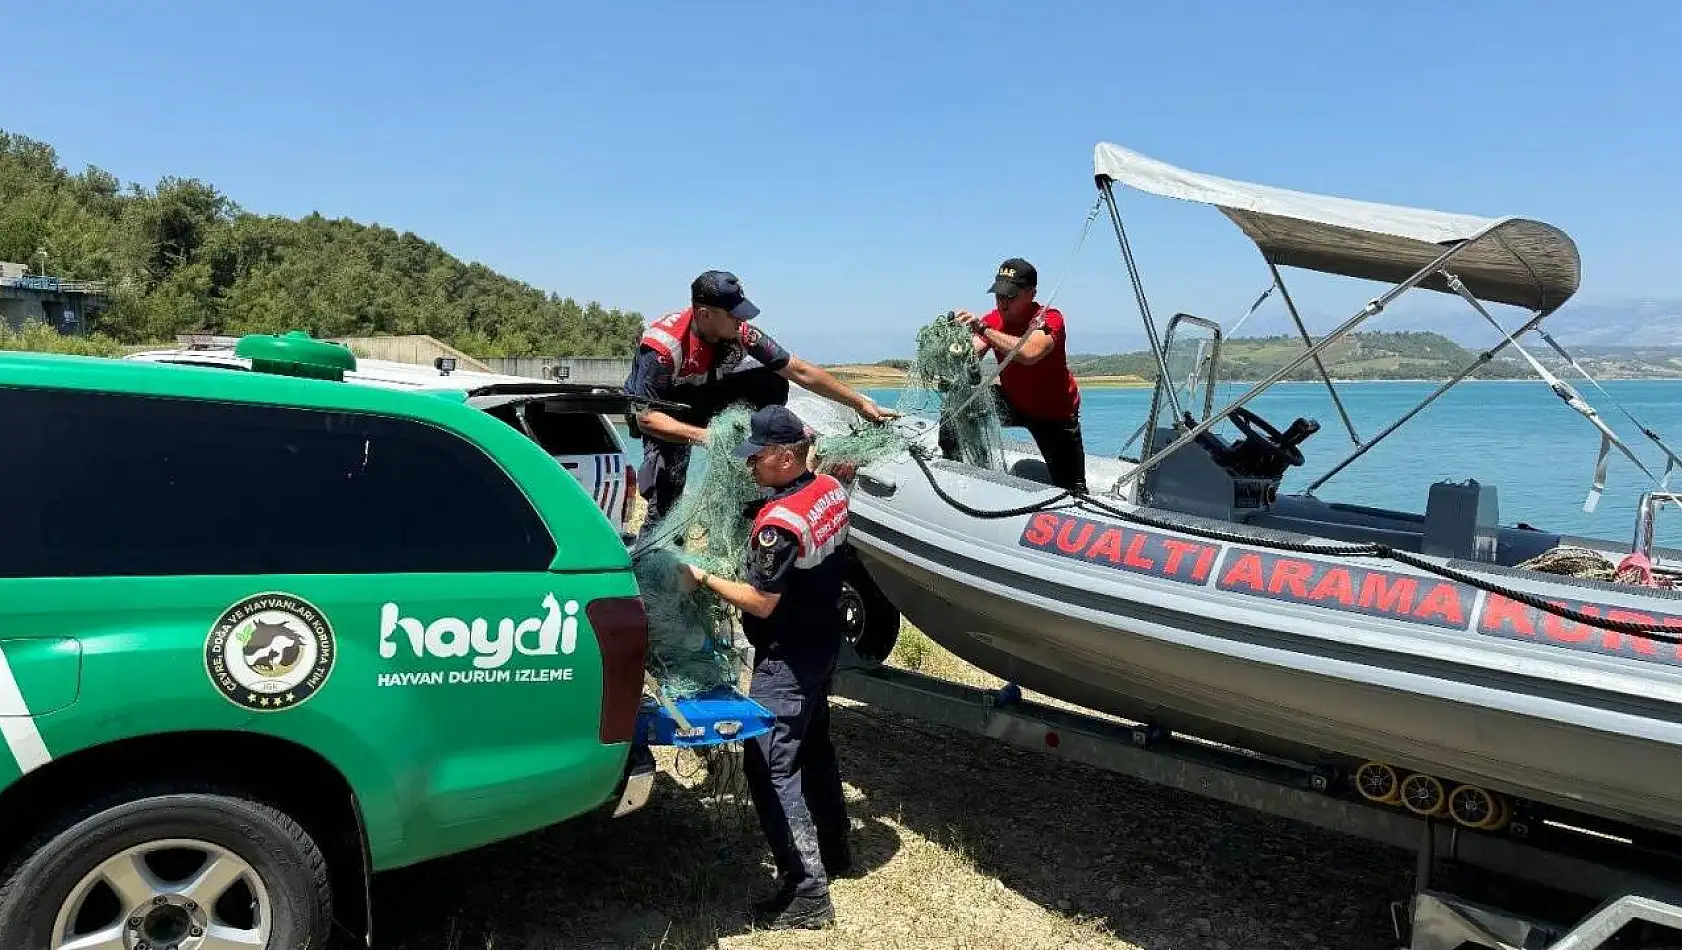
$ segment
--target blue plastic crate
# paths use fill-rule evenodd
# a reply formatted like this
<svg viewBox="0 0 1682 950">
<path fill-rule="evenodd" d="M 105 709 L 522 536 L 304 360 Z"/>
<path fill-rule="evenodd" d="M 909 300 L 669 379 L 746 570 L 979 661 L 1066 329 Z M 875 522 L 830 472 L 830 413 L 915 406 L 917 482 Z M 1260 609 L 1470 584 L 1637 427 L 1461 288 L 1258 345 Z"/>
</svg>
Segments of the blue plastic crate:
<svg viewBox="0 0 1682 950">
<path fill-rule="evenodd" d="M 770 731 L 775 717 L 763 706 L 729 687 L 719 687 L 695 696 L 676 701 L 674 705 L 697 735 L 681 735 L 677 722 L 663 705 L 646 695 L 642 700 L 637 721 L 638 737 L 648 746 L 706 747 L 747 740 Z"/>
</svg>

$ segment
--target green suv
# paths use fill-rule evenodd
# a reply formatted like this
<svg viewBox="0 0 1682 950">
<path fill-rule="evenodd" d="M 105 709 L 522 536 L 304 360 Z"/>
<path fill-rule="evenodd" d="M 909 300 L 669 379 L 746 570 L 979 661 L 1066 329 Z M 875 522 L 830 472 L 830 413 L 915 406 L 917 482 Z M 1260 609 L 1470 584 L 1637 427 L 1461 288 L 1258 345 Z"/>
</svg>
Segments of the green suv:
<svg viewBox="0 0 1682 950">
<path fill-rule="evenodd" d="M 649 634 L 623 539 L 586 490 L 531 439 L 449 391 L 414 393 L 341 383 L 356 361 L 345 347 L 291 334 L 240 341 L 253 372 L 35 354 L 0 354 L 0 485 L 9 515 L 0 564 L 0 947 L 77 950 L 323 947 L 334 929 L 368 939 L 367 874 L 469 849 L 645 796 L 648 776 L 636 749 Z"/>
</svg>

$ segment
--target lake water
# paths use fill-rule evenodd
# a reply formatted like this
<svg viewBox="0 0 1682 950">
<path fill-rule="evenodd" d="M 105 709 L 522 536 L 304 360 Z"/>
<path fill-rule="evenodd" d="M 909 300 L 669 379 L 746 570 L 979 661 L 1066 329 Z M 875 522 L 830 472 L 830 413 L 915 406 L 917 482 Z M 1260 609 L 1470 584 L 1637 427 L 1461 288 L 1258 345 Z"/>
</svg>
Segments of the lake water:
<svg viewBox="0 0 1682 950">
<path fill-rule="evenodd" d="M 1539 381 L 1472 381 L 1456 386 L 1315 492 L 1324 499 L 1422 512 L 1433 481 L 1474 479 L 1499 486 L 1499 517 L 1504 525 L 1524 521 L 1541 528 L 1591 535 L 1626 543 L 1633 535 L 1636 498 L 1653 483 L 1614 449 L 1602 498 L 1593 515 L 1582 510 L 1593 476 L 1600 434 Z M 1277 384 L 1248 405 L 1282 431 L 1299 415 L 1319 420 L 1322 429 L 1301 446 L 1308 463 L 1288 473 L 1281 491 L 1300 490 L 1347 456 L 1354 446 L 1322 382 Z M 1084 390 L 1082 417 L 1087 452 L 1116 456 L 1148 412 L 1151 389 Z M 1359 436 L 1369 439 L 1432 392 L 1438 384 L 1407 382 L 1339 382 L 1337 390 Z M 1682 380 L 1602 381 L 1612 396 L 1682 455 Z M 1663 457 L 1609 399 L 1585 381 L 1568 380 L 1656 476 L 1663 473 Z M 1668 509 L 1660 514 L 1655 536 L 1658 543 L 1682 546 L 1682 510 Z M 1246 384 L 1222 384 L 1216 391 L 1216 408 L 1247 391 Z M 894 406 L 901 396 L 898 390 L 864 390 L 883 406 Z M 1231 440 L 1237 435 L 1228 422 L 1215 430 Z M 1006 438 L 1029 440 L 1025 430 L 1011 429 Z M 627 445 L 633 457 L 640 458 L 640 445 Z M 1682 472 L 1673 481 L 1682 488 Z"/>
</svg>

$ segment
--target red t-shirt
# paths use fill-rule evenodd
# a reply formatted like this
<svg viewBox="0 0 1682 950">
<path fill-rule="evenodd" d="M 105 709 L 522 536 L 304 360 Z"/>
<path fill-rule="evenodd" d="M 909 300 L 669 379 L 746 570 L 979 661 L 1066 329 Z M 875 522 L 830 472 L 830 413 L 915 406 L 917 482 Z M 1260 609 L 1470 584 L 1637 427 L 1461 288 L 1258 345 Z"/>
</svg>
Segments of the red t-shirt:
<svg viewBox="0 0 1682 950">
<path fill-rule="evenodd" d="M 1011 403 L 1023 414 L 1054 421 L 1065 421 L 1073 418 L 1080 405 L 1079 389 L 1067 363 L 1065 322 L 1060 311 L 1050 307 L 1043 312 L 1044 328 L 1053 338 L 1052 348 L 1040 361 L 1032 365 L 1021 363 L 1020 352 L 1000 373 L 1000 382 Z M 985 326 L 1017 336 L 1023 328 L 1012 329 L 1004 327 L 1001 315 L 996 308 L 980 318 Z M 990 346 L 996 361 L 1002 361 L 1010 349 Z"/>
</svg>

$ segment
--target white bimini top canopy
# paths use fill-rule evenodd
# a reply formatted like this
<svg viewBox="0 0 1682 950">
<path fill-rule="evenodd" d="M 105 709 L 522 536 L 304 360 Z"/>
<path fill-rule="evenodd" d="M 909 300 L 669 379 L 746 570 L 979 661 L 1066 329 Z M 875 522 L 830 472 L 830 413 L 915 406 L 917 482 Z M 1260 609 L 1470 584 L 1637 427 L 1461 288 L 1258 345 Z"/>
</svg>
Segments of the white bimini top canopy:
<svg viewBox="0 0 1682 950">
<path fill-rule="evenodd" d="M 1446 265 L 1479 300 L 1513 305 L 1540 312 L 1554 311 L 1574 295 L 1580 283 L 1580 259 L 1574 241 L 1560 229 L 1541 221 L 1518 217 L 1488 218 L 1374 203 L 1243 182 L 1180 169 L 1112 143 L 1099 143 L 1094 150 L 1094 173 L 1098 183 L 1113 182 L 1147 193 L 1215 206 L 1236 223 L 1273 264 L 1395 284 L 1407 280 L 1455 244 L 1475 241 Z M 1421 288 L 1453 293 L 1439 273 L 1418 283 Z"/>
</svg>

